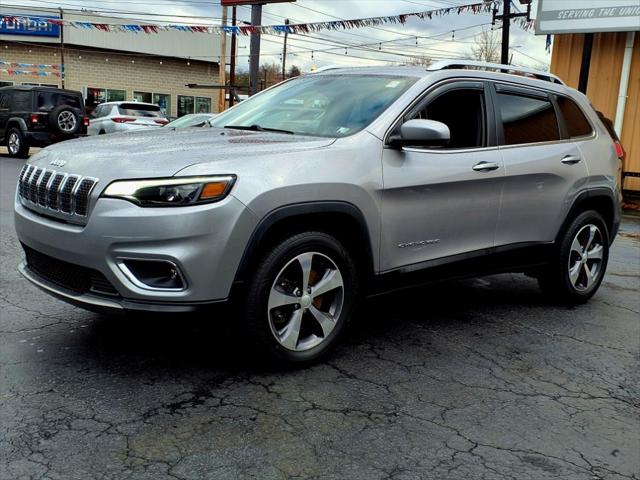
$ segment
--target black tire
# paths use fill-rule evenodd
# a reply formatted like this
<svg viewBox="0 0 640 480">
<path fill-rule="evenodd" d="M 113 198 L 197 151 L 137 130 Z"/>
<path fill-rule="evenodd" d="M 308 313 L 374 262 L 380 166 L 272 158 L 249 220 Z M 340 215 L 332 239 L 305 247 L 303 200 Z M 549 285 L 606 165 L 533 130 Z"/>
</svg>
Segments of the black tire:
<svg viewBox="0 0 640 480">
<path fill-rule="evenodd" d="M 337 239 L 323 232 L 310 231 L 293 235 L 281 241 L 269 252 L 265 253 L 258 262 L 252 278 L 248 283 L 244 313 L 244 325 L 260 356 L 266 356 L 270 359 L 300 364 L 314 361 L 327 354 L 336 344 L 345 331 L 352 317 L 358 296 L 358 278 L 356 266 L 350 254 Z M 335 311 L 335 321 L 329 334 L 321 336 L 313 333 L 305 340 L 305 331 L 325 331 L 316 320 L 317 308 L 322 308 L 311 295 L 305 295 L 297 306 L 287 305 L 281 313 L 279 308 L 269 309 L 269 299 L 273 289 L 281 287 L 274 284 L 288 274 L 294 277 L 297 269 L 302 280 L 302 264 L 296 260 L 301 255 L 311 255 L 311 277 L 319 271 L 323 271 L 322 278 L 324 280 L 333 269 L 322 270 L 322 264 L 337 267 L 343 286 L 324 295 L 335 295 L 327 303 L 336 302 L 336 295 L 340 295 L 341 305 L 339 312 Z M 285 320 L 284 316 L 293 315 L 294 310 L 301 311 L 300 344 L 294 348 L 301 348 L 305 341 L 309 347 L 301 351 L 295 351 L 284 346 L 278 338 L 276 319 Z M 311 288 L 320 285 L 319 281 L 308 281 Z M 295 284 L 291 282 L 291 294 L 296 295 Z M 312 301 L 305 310 L 304 302 Z M 318 345 L 312 344 L 322 338 Z M 290 328 L 288 322 L 283 329 Z"/>
<path fill-rule="evenodd" d="M 537 277 L 540 287 L 544 293 L 557 301 L 568 304 L 580 304 L 589 300 L 597 291 L 604 277 L 608 261 L 609 251 L 609 234 L 606 223 L 598 212 L 591 210 L 583 212 L 576 216 L 559 239 L 549 266 Z M 592 231 L 591 225 L 597 229 L 592 242 L 588 243 Z M 587 251 L 592 252 L 591 257 L 584 255 L 584 246 L 588 246 Z M 587 270 L 592 273 L 595 268 L 597 273 L 588 276 Z M 601 246 L 601 251 L 596 253 L 596 246 Z M 582 253 L 577 253 L 575 246 L 579 247 Z M 572 277 L 571 272 L 579 272 Z"/>
<path fill-rule="evenodd" d="M 54 108 L 49 114 L 49 125 L 54 132 L 65 136 L 70 136 L 76 134 L 81 127 L 81 113 L 78 109 L 65 105 L 61 105 Z"/>
<path fill-rule="evenodd" d="M 28 158 L 30 147 L 29 143 L 27 139 L 20 128 L 16 127 L 11 127 L 6 134 L 5 143 L 10 157 L 19 158 Z"/>
</svg>

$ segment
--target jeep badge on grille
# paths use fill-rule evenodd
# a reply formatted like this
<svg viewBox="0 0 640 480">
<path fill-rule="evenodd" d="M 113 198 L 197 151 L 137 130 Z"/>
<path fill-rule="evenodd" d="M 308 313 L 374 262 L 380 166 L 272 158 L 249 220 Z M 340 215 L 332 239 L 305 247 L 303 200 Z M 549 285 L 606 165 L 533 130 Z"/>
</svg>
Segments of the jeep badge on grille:
<svg viewBox="0 0 640 480">
<path fill-rule="evenodd" d="M 50 165 L 52 165 L 56 167 L 63 167 L 65 166 L 67 162 L 63 160 L 57 159 L 56 160 L 52 160 L 50 163 Z"/>
</svg>

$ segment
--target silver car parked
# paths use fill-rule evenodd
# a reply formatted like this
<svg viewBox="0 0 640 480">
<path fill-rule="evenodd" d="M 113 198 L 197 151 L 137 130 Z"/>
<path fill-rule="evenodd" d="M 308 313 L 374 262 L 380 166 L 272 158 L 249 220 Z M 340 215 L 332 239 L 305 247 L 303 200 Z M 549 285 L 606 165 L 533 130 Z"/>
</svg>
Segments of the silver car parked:
<svg viewBox="0 0 640 480">
<path fill-rule="evenodd" d="M 161 127 L 169 123 L 158 105 L 146 103 L 132 102 L 109 102 L 98 105 L 92 113 L 90 119 L 90 124 L 87 131 L 88 135 L 95 135 L 122 132 Z"/>
<path fill-rule="evenodd" d="M 291 362 L 308 362 L 326 353 L 344 333 L 361 296 L 434 279 L 510 271 L 535 275 L 544 291 L 567 303 L 585 302 L 597 291 L 606 270 L 609 248 L 619 226 L 620 167 L 614 142 L 586 97 L 548 73 L 470 62 L 442 62 L 427 69 L 410 67 L 332 69 L 291 79 L 254 96 L 215 118 L 212 129 L 155 130 L 120 137 L 75 140 L 50 147 L 30 159 L 20 174 L 15 202 L 15 226 L 27 257 L 18 269 L 33 283 L 54 296 L 86 308 L 112 312 L 137 311 L 188 312 L 234 299 L 246 336 L 237 347 L 260 351 Z"/>
</svg>

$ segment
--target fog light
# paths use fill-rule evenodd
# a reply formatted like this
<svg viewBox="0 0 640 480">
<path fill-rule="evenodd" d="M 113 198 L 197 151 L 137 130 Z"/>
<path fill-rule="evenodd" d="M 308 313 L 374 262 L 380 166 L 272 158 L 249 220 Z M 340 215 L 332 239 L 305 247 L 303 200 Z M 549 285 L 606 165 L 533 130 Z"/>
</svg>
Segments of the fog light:
<svg viewBox="0 0 640 480">
<path fill-rule="evenodd" d="M 140 288 L 151 290 L 178 291 L 186 289 L 186 283 L 177 265 L 172 262 L 166 260 L 146 259 L 118 259 L 118 265 L 127 278 L 133 283 Z"/>
</svg>

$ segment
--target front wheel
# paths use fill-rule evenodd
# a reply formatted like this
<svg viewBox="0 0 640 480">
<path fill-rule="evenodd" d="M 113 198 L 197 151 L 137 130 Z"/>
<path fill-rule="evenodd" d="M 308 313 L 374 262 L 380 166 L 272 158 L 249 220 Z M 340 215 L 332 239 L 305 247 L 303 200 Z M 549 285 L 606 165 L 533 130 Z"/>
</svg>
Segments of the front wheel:
<svg viewBox="0 0 640 480">
<path fill-rule="evenodd" d="M 595 211 L 591 210 L 582 213 L 575 218 L 560 240 L 558 249 L 550 265 L 538 278 L 541 289 L 550 296 L 566 303 L 584 303 L 594 295 L 602 282 L 606 270 L 609 253 L 609 239 L 607 227 L 601 215 Z"/>
<path fill-rule="evenodd" d="M 259 351 L 273 358 L 298 363 L 313 361 L 325 354 L 335 345 L 347 326 L 352 315 L 358 292 L 358 285 L 356 267 L 349 253 L 337 239 L 323 232 L 304 232 L 290 237 L 282 241 L 270 252 L 263 256 L 249 285 L 245 310 L 245 325 Z"/>
<path fill-rule="evenodd" d="M 29 154 L 30 147 L 27 140 L 24 135 L 20 129 L 15 127 L 8 130 L 6 137 L 6 143 L 9 156 L 17 158 L 27 158 Z"/>
</svg>

